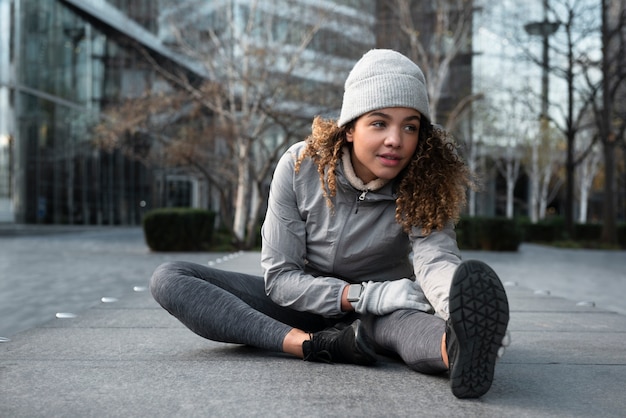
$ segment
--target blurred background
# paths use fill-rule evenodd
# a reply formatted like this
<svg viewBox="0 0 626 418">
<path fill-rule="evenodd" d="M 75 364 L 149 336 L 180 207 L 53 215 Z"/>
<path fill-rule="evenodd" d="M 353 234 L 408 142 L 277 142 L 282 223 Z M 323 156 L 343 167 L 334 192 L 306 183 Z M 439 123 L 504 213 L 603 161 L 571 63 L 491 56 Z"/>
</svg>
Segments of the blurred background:
<svg viewBox="0 0 626 418">
<path fill-rule="evenodd" d="M 256 246 L 273 168 L 285 148 L 307 136 L 313 116 L 337 117 L 344 81 L 352 65 L 370 48 L 394 48 L 420 64 L 427 78 L 433 121 L 454 133 L 461 155 L 482 178 L 482 190 L 469 193 L 463 225 L 472 230 L 471 219 L 506 219 L 523 228 L 521 240 L 551 241 L 589 247 L 618 248 L 626 242 L 626 155 L 625 6 L 622 0 L 533 0 L 522 2 L 503 0 L 342 0 L 0 0 L 0 222 L 6 225 L 74 225 L 125 226 L 140 225 L 147 213 L 160 208 L 193 208 L 211 211 L 215 229 L 225 234 L 233 248 L 246 249 Z M 474 246 L 486 247 L 473 238 Z"/>
</svg>

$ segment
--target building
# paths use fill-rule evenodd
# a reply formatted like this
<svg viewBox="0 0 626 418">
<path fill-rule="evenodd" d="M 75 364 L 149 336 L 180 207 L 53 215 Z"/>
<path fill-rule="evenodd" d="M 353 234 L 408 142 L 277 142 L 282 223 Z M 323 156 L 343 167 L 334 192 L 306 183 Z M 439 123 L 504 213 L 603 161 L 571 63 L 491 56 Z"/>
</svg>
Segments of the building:
<svg viewBox="0 0 626 418">
<path fill-rule="evenodd" d="M 91 224 L 137 224 L 140 220 L 141 212 L 151 193 L 151 175 L 139 162 L 126 158 L 118 152 L 105 152 L 92 147 L 88 128 L 99 118 L 102 104 L 110 100 L 116 100 L 134 86 L 142 67 L 131 72 L 129 59 L 110 37 L 105 28 L 95 26 L 72 6 L 70 1 L 0 0 L 0 30 L 2 38 L 0 52 L 0 147 L 0 185 L 0 220 L 20 223 Z M 106 16 L 107 8 L 105 3 L 97 13 Z M 149 5 L 149 1 L 137 2 Z"/>
<path fill-rule="evenodd" d="M 104 106 L 142 93 L 158 79 L 153 71 L 129 44 L 139 43 L 161 62 L 201 77 L 206 76 L 198 64 L 175 52 L 166 21 L 179 11 L 197 6 L 198 2 L 189 1 L 115 0 L 0 0 L 0 222 L 111 225 L 140 223 L 143 211 L 160 206 L 207 206 L 212 195 L 206 184 L 184 173 L 156 171 L 119 151 L 95 148 L 91 140 L 90 129 L 101 117 Z M 341 15 L 342 25 L 333 24 L 333 18 L 325 22 L 306 52 L 308 61 L 296 75 L 295 82 L 312 92 L 320 91 L 319 83 L 329 82 L 328 76 L 337 73 L 321 70 L 319 56 L 336 58 L 347 72 L 354 60 L 374 44 L 373 23 L 374 1 L 330 1 L 322 5 L 302 0 L 282 2 L 280 8 L 273 2 L 259 2 L 257 13 L 272 14 L 279 30 L 287 21 L 313 24 L 294 11 L 299 7 L 314 7 L 330 16 Z M 220 31 L 219 14 L 229 7 L 241 22 L 250 11 L 249 1 L 203 1 L 204 7 L 194 10 L 186 18 L 199 17 L 198 24 L 210 23 L 215 30 Z M 343 80 L 345 74 L 336 77 Z"/>
</svg>

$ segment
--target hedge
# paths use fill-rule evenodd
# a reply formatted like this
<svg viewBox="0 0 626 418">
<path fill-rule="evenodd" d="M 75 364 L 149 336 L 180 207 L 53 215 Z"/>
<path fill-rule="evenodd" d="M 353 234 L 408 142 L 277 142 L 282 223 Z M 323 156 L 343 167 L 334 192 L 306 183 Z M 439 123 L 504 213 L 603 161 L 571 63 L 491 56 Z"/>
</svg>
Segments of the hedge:
<svg viewBox="0 0 626 418">
<path fill-rule="evenodd" d="M 603 224 L 574 224 L 573 236 L 568 236 L 565 227 L 565 223 L 563 217 L 556 217 L 549 219 L 543 220 L 533 224 L 527 219 L 520 220 L 519 222 L 523 231 L 523 238 L 525 242 L 549 243 L 557 241 L 570 240 L 584 242 L 597 242 L 601 239 Z M 618 242 L 623 248 L 626 243 L 626 224 L 620 223 L 617 228 Z"/>
<path fill-rule="evenodd" d="M 212 242 L 215 218 L 215 213 L 207 210 L 190 208 L 163 208 L 150 211 L 144 216 L 143 223 L 144 236 L 147 244 L 152 251 L 198 251 L 207 250 Z"/>
<path fill-rule="evenodd" d="M 621 248 L 626 248 L 626 223 L 620 223 L 617 228 L 618 242 Z"/>
<path fill-rule="evenodd" d="M 493 218 L 481 217 L 463 217 L 456 226 L 457 240 L 460 249 L 471 250 L 502 251 L 517 251 L 522 241 L 522 234 L 518 224 L 515 220 L 497 217 Z"/>
<path fill-rule="evenodd" d="M 457 226 L 457 239 L 460 248 L 476 250 L 507 251 L 515 251 L 521 242 L 541 243 L 546 244 L 561 242 L 581 243 L 581 245 L 592 245 L 588 248 L 596 248 L 593 244 L 600 245 L 602 230 L 602 224 L 574 224 L 573 236 L 569 237 L 566 233 L 564 219 L 560 216 L 533 223 L 527 218 L 518 218 L 514 220 L 498 218 L 468 217 L 463 217 Z M 626 248 L 626 223 L 620 222 L 617 227 L 618 245 L 622 248 Z"/>
<path fill-rule="evenodd" d="M 550 242 L 563 240 L 567 238 L 564 219 L 559 217 L 543 220 L 536 223 L 531 223 L 529 219 L 525 218 L 518 221 L 523 232 L 523 240 L 526 242 Z"/>
</svg>

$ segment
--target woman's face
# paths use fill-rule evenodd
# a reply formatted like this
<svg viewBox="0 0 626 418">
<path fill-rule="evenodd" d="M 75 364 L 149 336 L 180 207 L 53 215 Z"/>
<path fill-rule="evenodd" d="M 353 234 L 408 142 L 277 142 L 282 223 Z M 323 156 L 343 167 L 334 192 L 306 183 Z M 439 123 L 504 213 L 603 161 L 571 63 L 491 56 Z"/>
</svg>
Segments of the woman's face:
<svg viewBox="0 0 626 418">
<path fill-rule="evenodd" d="M 395 178 L 409 163 L 417 146 L 421 116 L 417 110 L 409 108 L 399 107 L 379 109 L 365 114 L 358 118 L 353 127 L 347 131 L 347 141 L 353 144 L 351 152 L 351 161 L 357 176 L 365 183 L 369 182 L 378 178 L 389 180 Z"/>
</svg>

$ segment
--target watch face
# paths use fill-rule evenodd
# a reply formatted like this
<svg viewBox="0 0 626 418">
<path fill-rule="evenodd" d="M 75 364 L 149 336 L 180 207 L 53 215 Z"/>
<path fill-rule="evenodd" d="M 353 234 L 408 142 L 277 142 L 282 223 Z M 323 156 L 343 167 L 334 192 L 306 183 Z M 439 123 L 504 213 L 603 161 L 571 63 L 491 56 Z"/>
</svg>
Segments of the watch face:
<svg viewBox="0 0 626 418">
<path fill-rule="evenodd" d="M 359 300 L 361 295 L 362 289 L 362 285 L 350 285 L 348 289 L 348 291 L 347 298 L 349 302 L 355 302 Z"/>
</svg>

